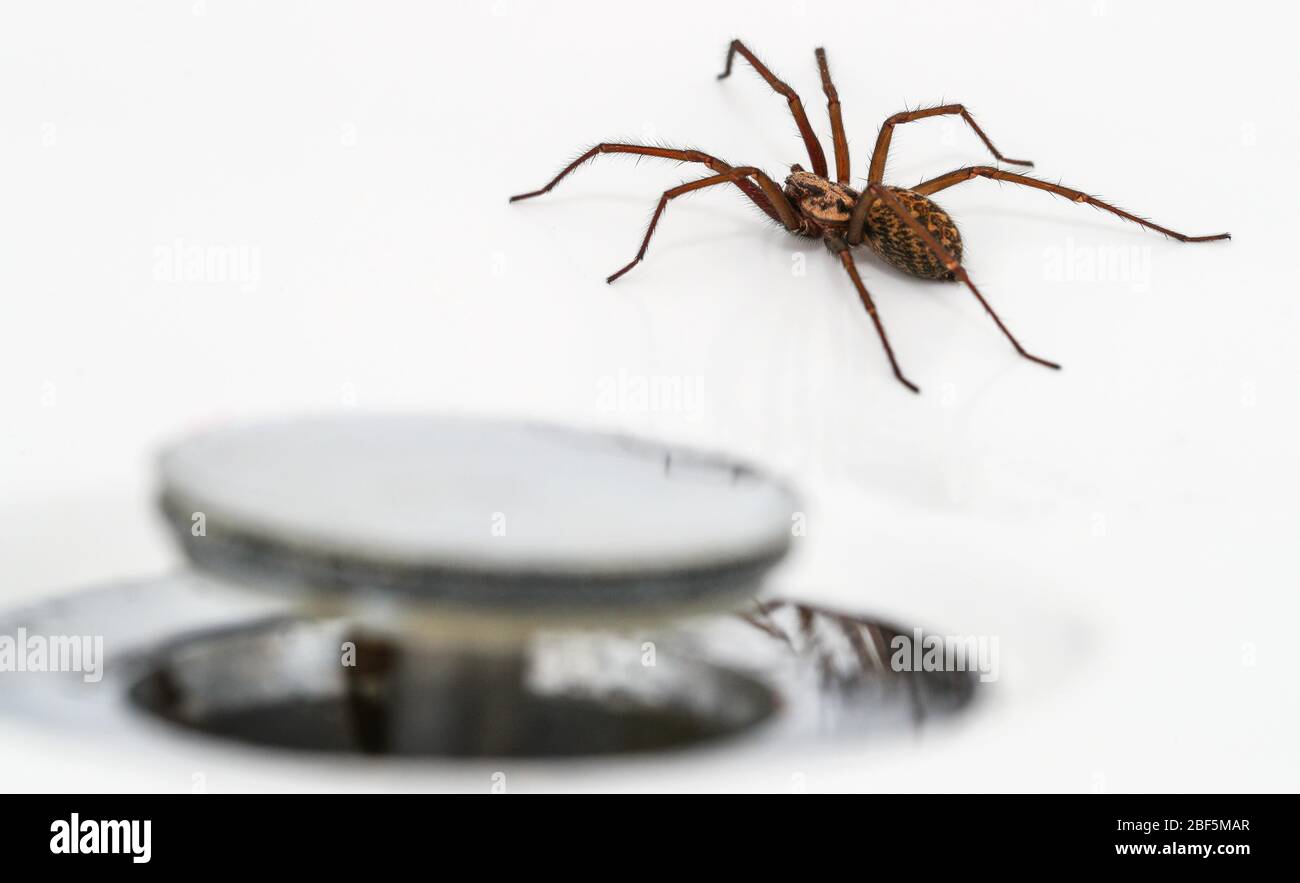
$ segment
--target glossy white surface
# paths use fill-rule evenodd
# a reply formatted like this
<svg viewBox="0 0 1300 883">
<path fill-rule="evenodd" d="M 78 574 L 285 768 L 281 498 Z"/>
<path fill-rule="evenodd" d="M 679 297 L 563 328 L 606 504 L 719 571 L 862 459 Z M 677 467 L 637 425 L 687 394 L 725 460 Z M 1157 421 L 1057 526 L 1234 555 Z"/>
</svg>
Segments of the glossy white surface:
<svg viewBox="0 0 1300 883">
<path fill-rule="evenodd" d="M 0 83 L 0 135 L 6 168 L 0 224 L 0 600 L 7 607 L 73 588 L 156 574 L 179 562 L 148 494 L 160 443 L 233 421 L 313 410 L 494 412 L 648 435 L 768 463 L 806 498 L 808 521 L 774 587 L 911 624 L 1002 638 L 1003 673 L 984 709 L 952 732 L 834 751 L 693 754 L 628 763 L 506 768 L 510 791 L 627 789 L 1195 791 L 1300 790 L 1300 703 L 1296 667 L 1300 306 L 1293 268 L 1299 117 L 1294 111 L 1296 9 L 1285 4 L 1182 2 L 761 2 L 657 4 L 651 11 L 602 2 L 409 4 L 85 3 L 0 6 Z M 632 258 L 658 196 L 696 170 L 605 156 L 541 200 L 509 207 L 507 195 L 539 186 L 581 149 L 607 137 L 689 144 L 780 177 L 804 157 L 785 103 L 744 67 L 718 83 L 726 43 L 738 35 L 800 92 L 817 132 L 828 132 L 812 48 L 825 45 L 841 99 L 858 184 L 882 119 L 907 107 L 962 100 L 1004 153 L 1037 161 L 1034 174 L 1109 197 L 1125 208 L 1189 233 L 1233 232 L 1231 244 L 1181 245 L 1065 200 L 978 180 L 939 195 L 962 231 L 970 274 L 1028 349 L 1065 365 L 1055 373 L 1020 360 L 967 292 L 915 282 L 863 256 L 860 269 L 919 397 L 898 386 L 842 268 L 819 247 L 766 225 L 738 194 L 713 189 L 672 203 L 642 264 L 610 287 L 603 278 Z M 426 777 L 232 752 L 203 760 L 110 750 L 94 730 L 59 738 L 0 721 L 0 788 L 96 789 L 234 789 L 492 788 L 494 764 Z M 896 130 L 888 180 L 908 184 L 990 158 L 977 137 L 954 120 L 924 120 Z M 245 254 L 248 273 L 175 273 L 176 259 Z"/>
</svg>

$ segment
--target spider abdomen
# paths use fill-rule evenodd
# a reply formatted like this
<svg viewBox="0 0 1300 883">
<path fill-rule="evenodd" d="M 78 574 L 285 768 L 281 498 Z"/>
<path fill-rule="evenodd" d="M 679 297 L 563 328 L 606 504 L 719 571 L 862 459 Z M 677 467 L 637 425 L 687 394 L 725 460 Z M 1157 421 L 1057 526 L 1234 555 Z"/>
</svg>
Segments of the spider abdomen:
<svg viewBox="0 0 1300 883">
<path fill-rule="evenodd" d="M 922 238 L 885 203 L 877 198 L 868 210 L 864 230 L 864 241 L 885 262 L 904 272 L 919 278 L 949 280 L 955 279 L 954 275 L 933 252 Z M 911 213 L 953 257 L 960 264 L 962 257 L 962 245 L 959 232 L 951 217 L 928 197 L 903 188 L 889 187 L 890 191 L 899 203 Z"/>
</svg>

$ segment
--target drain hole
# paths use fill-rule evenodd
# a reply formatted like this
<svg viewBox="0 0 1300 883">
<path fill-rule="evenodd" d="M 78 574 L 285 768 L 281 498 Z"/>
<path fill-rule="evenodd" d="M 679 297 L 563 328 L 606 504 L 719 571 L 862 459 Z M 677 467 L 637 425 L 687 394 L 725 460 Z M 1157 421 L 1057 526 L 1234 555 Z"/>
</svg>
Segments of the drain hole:
<svg viewBox="0 0 1300 883">
<path fill-rule="evenodd" d="M 513 655 L 399 645 L 391 639 L 354 634 L 344 623 L 325 621 L 280 621 L 188 638 L 161 652 L 129 692 L 132 701 L 146 712 L 198 733 L 257 745 L 308 751 L 401 756 L 572 756 L 651 751 L 683 747 L 743 732 L 771 716 L 777 704 L 771 691 L 756 680 L 729 669 L 703 662 L 658 658 L 653 666 L 642 666 L 639 653 L 626 653 L 628 664 L 610 664 L 611 656 L 586 639 L 561 648 L 531 648 Z"/>
</svg>

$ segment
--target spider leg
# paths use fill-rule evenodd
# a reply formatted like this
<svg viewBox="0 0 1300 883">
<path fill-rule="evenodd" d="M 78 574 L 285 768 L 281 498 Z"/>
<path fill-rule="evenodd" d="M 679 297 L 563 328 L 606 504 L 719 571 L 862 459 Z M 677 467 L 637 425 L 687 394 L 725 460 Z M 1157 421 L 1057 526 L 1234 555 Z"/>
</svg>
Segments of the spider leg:
<svg viewBox="0 0 1300 883">
<path fill-rule="evenodd" d="M 511 203 L 535 197 L 549 192 L 562 180 L 579 167 L 600 154 L 628 154 L 654 157 L 684 162 L 700 163 L 719 173 L 729 172 L 733 167 L 718 158 L 699 151 L 616 143 L 599 143 L 570 163 L 542 188 L 510 197 Z M 792 231 L 799 229 L 800 224 L 793 208 L 778 185 L 760 171 L 755 170 L 754 181 L 744 178 L 735 179 L 736 184 L 760 209 Z"/>
<path fill-rule="evenodd" d="M 669 201 L 686 193 L 721 184 L 736 183 L 752 175 L 762 175 L 761 171 L 754 167 L 738 167 L 716 175 L 680 185 L 663 192 L 650 221 L 639 250 L 633 260 L 606 279 L 607 283 L 612 283 L 625 274 L 644 259 L 650 240 Z"/>
<path fill-rule="evenodd" d="M 931 251 L 957 279 L 963 282 L 978 300 L 1020 355 L 1030 360 L 1050 368 L 1059 370 L 1061 365 L 1033 355 L 1025 350 L 999 317 L 971 280 L 965 269 L 959 263 L 926 228 L 897 199 L 887 188 L 877 184 L 871 184 L 868 188 L 869 193 L 882 201 L 917 234 Z"/>
<path fill-rule="evenodd" d="M 841 114 L 840 102 L 829 71 L 826 54 L 824 48 L 816 48 L 815 53 L 819 67 L 823 87 L 828 103 L 828 113 L 831 123 L 837 182 L 847 186 L 850 182 L 850 160 L 848 146 Z"/>
<path fill-rule="evenodd" d="M 828 248 L 838 256 L 857 290 L 861 300 L 877 331 L 896 378 L 904 385 L 916 393 L 920 392 L 919 388 L 902 374 L 873 300 L 862 281 L 855 264 L 849 245 L 841 239 L 827 235 L 825 242 Z"/>
<path fill-rule="evenodd" d="M 979 137 L 998 161 L 1016 165 L 1033 166 L 1032 161 L 1007 158 L 1000 153 L 962 104 L 953 104 L 896 114 L 888 118 L 881 127 L 872 156 L 868 176 L 869 183 L 878 184 L 883 181 L 885 167 L 894 127 L 899 125 L 934 116 L 949 115 L 960 115 Z"/>
<path fill-rule="evenodd" d="M 1019 184 L 1068 198 L 1074 202 L 1091 205 L 1182 242 L 1198 242 L 1222 240 L 1231 238 L 1229 233 L 1201 236 L 1189 236 L 1161 226 L 1077 190 L 1043 181 L 1021 174 L 1006 172 L 992 167 L 976 166 L 956 170 L 925 182 L 912 189 L 916 192 L 927 196 L 977 177 L 982 177 Z"/>
<path fill-rule="evenodd" d="M 806 147 L 815 174 L 822 177 L 827 177 L 827 164 L 823 149 L 811 127 L 799 97 L 793 89 L 773 74 L 739 39 L 731 41 L 726 58 L 724 70 L 717 79 L 724 79 L 730 75 L 735 54 L 739 52 L 773 89 L 786 98 L 795 121 Z"/>
</svg>

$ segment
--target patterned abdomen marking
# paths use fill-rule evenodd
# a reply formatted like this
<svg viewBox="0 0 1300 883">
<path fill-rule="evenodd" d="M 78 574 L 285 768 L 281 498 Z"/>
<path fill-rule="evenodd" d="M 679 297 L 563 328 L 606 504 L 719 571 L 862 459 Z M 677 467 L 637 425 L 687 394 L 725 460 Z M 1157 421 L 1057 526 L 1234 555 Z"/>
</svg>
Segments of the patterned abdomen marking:
<svg viewBox="0 0 1300 883">
<path fill-rule="evenodd" d="M 864 240 L 883 260 L 896 268 L 919 278 L 950 280 L 955 278 L 918 235 L 881 200 L 876 200 L 868 210 L 864 231 Z M 903 188 L 889 187 L 890 191 L 901 205 L 909 211 L 960 264 L 962 256 L 962 243 L 956 226 L 948 214 L 927 197 Z"/>
</svg>

